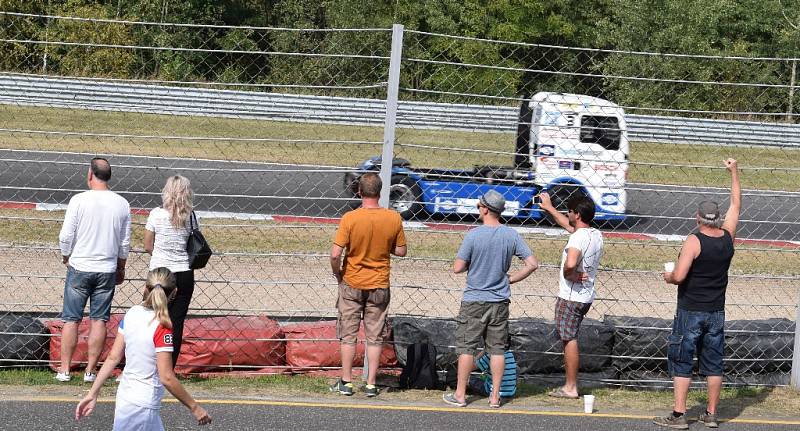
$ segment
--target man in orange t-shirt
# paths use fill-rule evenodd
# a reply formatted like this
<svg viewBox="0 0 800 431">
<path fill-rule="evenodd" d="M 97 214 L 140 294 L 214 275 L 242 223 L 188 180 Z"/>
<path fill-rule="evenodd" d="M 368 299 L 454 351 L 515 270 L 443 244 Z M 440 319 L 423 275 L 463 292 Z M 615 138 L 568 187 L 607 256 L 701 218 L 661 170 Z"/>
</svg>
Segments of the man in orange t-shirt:
<svg viewBox="0 0 800 431">
<path fill-rule="evenodd" d="M 374 173 L 367 173 L 359 178 L 359 193 L 362 199 L 361 208 L 346 213 L 341 220 L 334 239 L 331 254 L 331 264 L 333 275 L 339 284 L 338 301 L 337 335 L 341 344 L 342 375 L 330 389 L 344 395 L 353 395 L 352 366 L 355 354 L 357 333 L 363 316 L 367 347 L 368 371 L 365 393 L 368 397 L 377 396 L 376 375 L 385 334 L 386 317 L 390 296 L 389 289 L 390 253 L 403 258 L 407 251 L 401 216 L 395 211 L 380 207 L 378 202 L 382 185 L 381 179 Z M 342 255 L 346 248 L 347 252 L 342 266 Z"/>
</svg>

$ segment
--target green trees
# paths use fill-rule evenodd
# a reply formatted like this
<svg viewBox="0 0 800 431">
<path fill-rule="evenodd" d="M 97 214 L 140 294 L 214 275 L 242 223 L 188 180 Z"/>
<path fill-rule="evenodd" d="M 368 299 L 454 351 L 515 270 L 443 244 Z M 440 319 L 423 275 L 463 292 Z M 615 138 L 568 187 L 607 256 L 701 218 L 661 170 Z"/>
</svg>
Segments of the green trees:
<svg viewBox="0 0 800 431">
<path fill-rule="evenodd" d="M 777 2 L 714 0 L 699 2 L 688 0 L 676 0 L 668 2 L 624 0 L 618 3 L 612 16 L 603 21 L 598 33 L 601 44 L 620 50 L 702 54 L 710 57 L 700 59 L 675 56 L 634 55 L 623 53 L 612 54 L 606 58 L 601 69 L 607 77 L 604 86 L 617 102 L 629 106 L 722 112 L 785 112 L 790 81 L 790 61 L 758 60 L 753 58 L 796 55 L 786 50 L 783 38 L 797 35 L 796 31 L 788 32 Z M 740 59 L 726 59 L 721 56 L 744 58 Z"/>
<path fill-rule="evenodd" d="M 0 10 L 15 12 L 152 22 L 311 29 L 375 28 L 388 30 L 392 23 L 403 23 L 406 29 L 401 97 L 410 99 L 513 104 L 513 100 L 543 90 L 582 93 L 608 98 L 621 104 L 656 113 L 677 110 L 709 111 L 724 116 L 726 112 L 783 113 L 798 110 L 792 85 L 800 41 L 800 0 L 711 0 L 700 2 L 689 0 L 658 1 L 650 0 L 89 0 L 0 0 Z M 389 55 L 390 32 L 294 31 L 249 28 L 137 25 L 0 15 L 0 38 L 18 42 L 0 42 L 0 66 L 2 70 L 69 75 L 264 85 L 263 90 L 380 97 L 388 66 Z M 702 59 L 683 56 L 638 54 L 628 51 L 706 55 Z M 519 42 L 514 44 L 477 41 L 473 38 Z M 490 95 L 499 99 L 476 99 L 474 95 Z M 612 50 L 563 49 L 567 46 Z M 788 60 L 767 60 L 760 57 L 784 57 Z M 467 37 L 442 37 L 430 33 Z M 359 56 L 342 58 L 339 53 Z"/>
</svg>

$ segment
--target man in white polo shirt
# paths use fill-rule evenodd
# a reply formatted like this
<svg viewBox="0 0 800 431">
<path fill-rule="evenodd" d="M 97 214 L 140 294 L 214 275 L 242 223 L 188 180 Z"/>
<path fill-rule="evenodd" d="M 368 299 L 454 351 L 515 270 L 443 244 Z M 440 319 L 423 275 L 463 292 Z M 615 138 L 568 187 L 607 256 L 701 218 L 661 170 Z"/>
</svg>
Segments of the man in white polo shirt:
<svg viewBox="0 0 800 431">
<path fill-rule="evenodd" d="M 59 238 L 63 262 L 67 266 L 62 317 L 64 322 L 61 344 L 61 367 L 55 379 L 65 382 L 72 378 L 69 373 L 73 354 L 77 344 L 78 326 L 83 317 L 85 305 L 89 301 L 91 323 L 88 344 L 88 360 L 84 381 L 90 382 L 95 380 L 98 360 L 103 348 L 106 336 L 106 323 L 109 318 L 115 285 L 121 284 L 125 276 L 125 266 L 130 248 L 131 219 L 129 203 L 119 195 L 109 190 L 108 181 L 111 177 L 111 166 L 105 158 L 93 158 L 87 175 L 88 191 L 77 194 L 70 199 Z"/>
</svg>

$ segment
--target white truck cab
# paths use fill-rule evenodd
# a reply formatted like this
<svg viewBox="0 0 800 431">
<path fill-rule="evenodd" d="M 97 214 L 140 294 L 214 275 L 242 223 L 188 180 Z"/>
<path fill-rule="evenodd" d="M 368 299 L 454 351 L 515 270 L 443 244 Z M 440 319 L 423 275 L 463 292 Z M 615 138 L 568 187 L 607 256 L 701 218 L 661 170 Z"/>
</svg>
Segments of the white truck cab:
<svg viewBox="0 0 800 431">
<path fill-rule="evenodd" d="M 567 199 L 578 190 L 590 196 L 598 206 L 598 215 L 625 213 L 626 203 L 625 185 L 628 167 L 629 146 L 623 109 L 617 105 L 604 99 L 583 95 L 548 92 L 534 94 L 529 103 L 531 115 L 530 140 L 530 165 L 535 177 L 535 182 L 549 191 L 557 208 L 564 209 Z"/>
</svg>

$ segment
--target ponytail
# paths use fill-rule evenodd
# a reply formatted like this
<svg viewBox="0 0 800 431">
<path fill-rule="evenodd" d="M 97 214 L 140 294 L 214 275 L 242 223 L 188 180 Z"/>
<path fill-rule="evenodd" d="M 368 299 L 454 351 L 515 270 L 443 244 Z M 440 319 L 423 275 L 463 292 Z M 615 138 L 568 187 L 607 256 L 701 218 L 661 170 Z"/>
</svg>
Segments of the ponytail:
<svg viewBox="0 0 800 431">
<path fill-rule="evenodd" d="M 158 320 L 161 325 L 167 328 L 172 328 L 172 324 L 169 315 L 168 308 L 170 299 L 174 295 L 176 287 L 175 280 L 175 276 L 166 268 L 160 267 L 149 272 L 146 284 L 147 290 L 143 299 L 143 305 L 147 308 L 152 309 L 155 313 L 154 320 Z"/>
<path fill-rule="evenodd" d="M 156 284 L 148 296 L 145 304 L 154 311 L 155 315 L 154 319 L 159 321 L 160 325 L 168 328 L 172 328 L 172 324 L 168 312 L 168 300 L 165 292 L 161 284 Z"/>
</svg>

